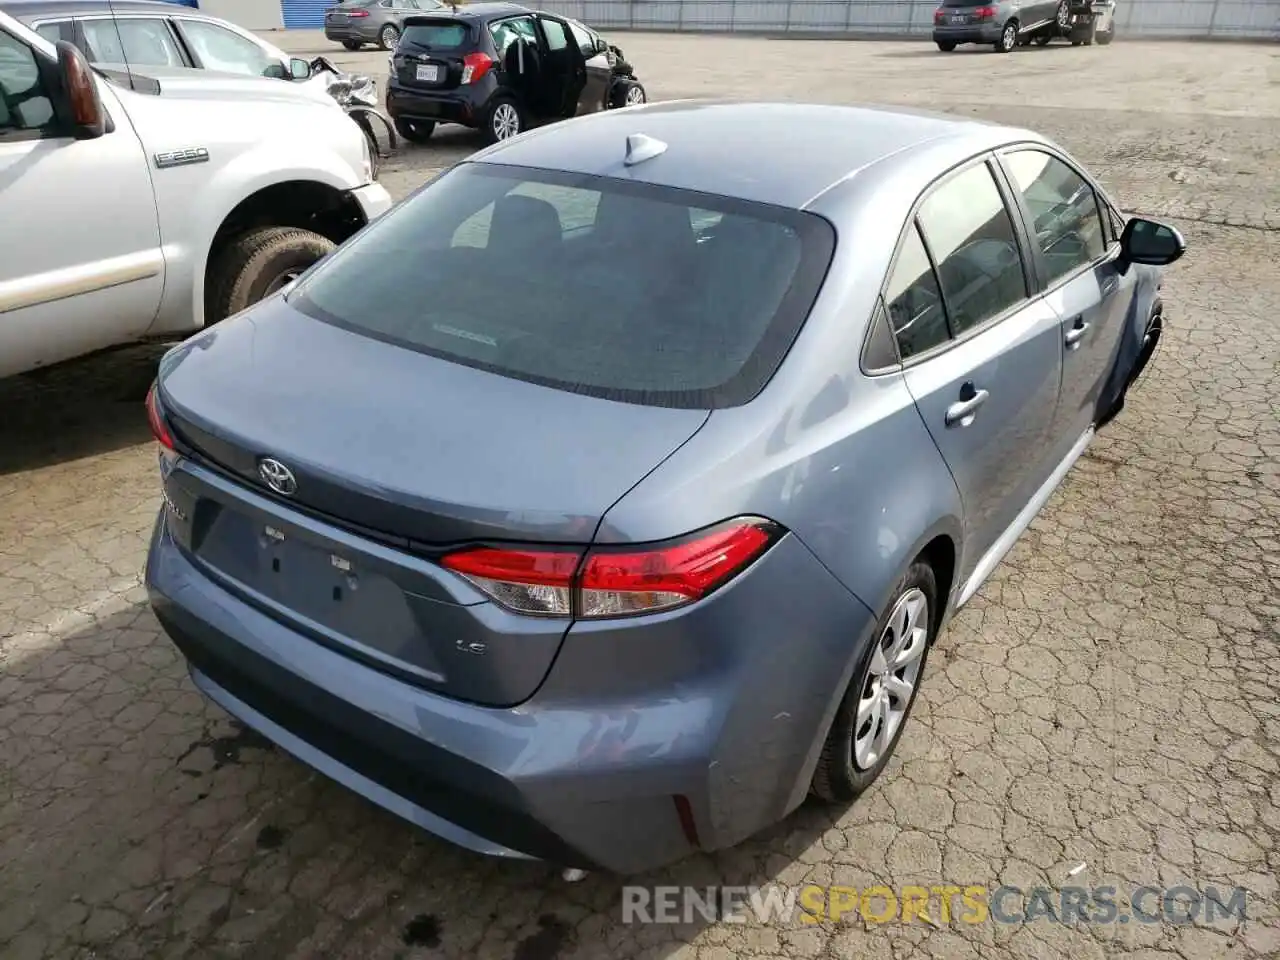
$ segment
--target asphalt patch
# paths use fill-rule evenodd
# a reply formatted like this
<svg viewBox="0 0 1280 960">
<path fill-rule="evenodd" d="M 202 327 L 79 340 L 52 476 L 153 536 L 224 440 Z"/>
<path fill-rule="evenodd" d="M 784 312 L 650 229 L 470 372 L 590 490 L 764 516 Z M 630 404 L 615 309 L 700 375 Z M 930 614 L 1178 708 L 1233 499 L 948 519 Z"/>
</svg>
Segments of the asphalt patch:
<svg viewBox="0 0 1280 960">
<path fill-rule="evenodd" d="M 435 916 L 427 914 L 419 914 L 407 923 L 402 932 L 402 940 L 405 945 L 432 948 L 439 947 L 441 940 L 441 926 L 439 921 Z"/>
<path fill-rule="evenodd" d="M 540 917 L 538 923 L 540 930 L 519 942 L 513 955 L 513 960 L 554 960 L 569 939 L 569 927 L 556 916 L 548 914 Z"/>
</svg>

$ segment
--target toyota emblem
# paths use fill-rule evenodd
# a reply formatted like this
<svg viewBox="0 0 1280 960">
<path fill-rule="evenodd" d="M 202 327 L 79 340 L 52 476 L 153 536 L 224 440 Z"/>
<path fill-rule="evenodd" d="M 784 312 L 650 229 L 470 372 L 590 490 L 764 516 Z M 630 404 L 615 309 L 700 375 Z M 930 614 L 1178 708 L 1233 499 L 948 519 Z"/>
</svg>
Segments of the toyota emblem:
<svg viewBox="0 0 1280 960">
<path fill-rule="evenodd" d="M 297 486 L 296 478 L 290 469 L 282 463 L 274 458 L 267 457 L 260 460 L 258 466 L 259 475 L 265 484 L 276 493 L 286 496 L 290 496 L 296 492 Z"/>
</svg>

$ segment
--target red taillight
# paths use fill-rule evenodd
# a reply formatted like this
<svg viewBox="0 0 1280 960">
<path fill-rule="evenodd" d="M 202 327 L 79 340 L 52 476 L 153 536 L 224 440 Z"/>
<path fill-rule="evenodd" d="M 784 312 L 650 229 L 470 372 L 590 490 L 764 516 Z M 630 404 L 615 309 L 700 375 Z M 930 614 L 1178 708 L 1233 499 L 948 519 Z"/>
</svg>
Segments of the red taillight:
<svg viewBox="0 0 1280 960">
<path fill-rule="evenodd" d="M 940 9 L 935 10 L 934 17 L 934 22 L 940 22 L 944 20 L 946 16 L 945 10 L 942 8 L 938 8 Z"/>
<path fill-rule="evenodd" d="M 995 7 L 985 6 L 984 7 L 980 7 L 975 10 L 975 16 L 980 19 L 987 19 L 995 17 L 997 12 Z"/>
<path fill-rule="evenodd" d="M 349 12 L 347 16 L 354 19 L 369 17 L 369 13 L 367 10 L 357 9 Z"/>
<path fill-rule="evenodd" d="M 473 53 L 466 55 L 463 59 L 463 68 L 460 83 L 464 85 L 478 81 L 491 69 L 496 61 L 484 53 Z"/>
<path fill-rule="evenodd" d="M 171 451 L 176 450 L 175 443 L 159 409 L 157 398 L 157 388 L 154 382 L 146 397 L 146 407 L 149 425 L 155 439 L 164 447 Z"/>
<path fill-rule="evenodd" d="M 523 613 L 556 616 L 569 616 L 572 611 L 573 578 L 581 559 L 580 552 L 562 550 L 534 550 L 491 548 L 478 548 L 447 555 L 441 562 L 443 566 L 462 575 L 502 605 Z"/>
<path fill-rule="evenodd" d="M 584 559 L 579 551 L 566 549 L 472 548 L 445 556 L 441 565 L 459 573 L 503 606 L 525 614 L 596 619 L 663 611 L 699 600 L 741 572 L 777 539 L 782 530 L 771 522 L 757 518 L 741 518 L 672 542 L 643 549 L 606 547 L 591 549 Z"/>
</svg>

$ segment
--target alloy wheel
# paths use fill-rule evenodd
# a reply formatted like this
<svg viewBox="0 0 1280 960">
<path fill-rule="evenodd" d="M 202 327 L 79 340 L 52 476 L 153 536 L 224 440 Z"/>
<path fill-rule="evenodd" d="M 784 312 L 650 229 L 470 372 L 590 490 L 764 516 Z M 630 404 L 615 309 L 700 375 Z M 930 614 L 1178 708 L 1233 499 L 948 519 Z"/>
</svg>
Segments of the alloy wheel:
<svg viewBox="0 0 1280 960">
<path fill-rule="evenodd" d="M 645 103 L 645 94 L 641 88 L 633 86 L 627 90 L 624 102 L 625 106 L 635 106 Z"/>
<path fill-rule="evenodd" d="M 875 766 L 890 748 L 907 714 L 918 679 L 929 634 L 929 602 L 923 591 L 914 587 L 899 598 L 873 651 L 864 677 L 853 724 L 852 757 L 855 769 L 866 770 Z"/>
<path fill-rule="evenodd" d="M 1065 30 L 1069 25 L 1069 4 L 1064 0 L 1059 5 L 1057 9 L 1056 20 L 1060 29 Z"/>
<path fill-rule="evenodd" d="M 1015 48 L 1017 39 L 1017 33 L 1015 25 L 1011 23 L 1006 26 L 1002 34 L 1001 41 L 1002 49 L 1009 52 Z"/>
<path fill-rule="evenodd" d="M 517 135 L 520 131 L 520 118 L 515 106 L 509 103 L 501 103 L 495 108 L 491 122 L 494 135 L 496 140 L 504 140 Z"/>
<path fill-rule="evenodd" d="M 398 32 L 394 26 L 388 25 L 381 30 L 380 39 L 380 44 L 384 50 L 391 50 L 397 45 L 398 37 Z"/>
</svg>

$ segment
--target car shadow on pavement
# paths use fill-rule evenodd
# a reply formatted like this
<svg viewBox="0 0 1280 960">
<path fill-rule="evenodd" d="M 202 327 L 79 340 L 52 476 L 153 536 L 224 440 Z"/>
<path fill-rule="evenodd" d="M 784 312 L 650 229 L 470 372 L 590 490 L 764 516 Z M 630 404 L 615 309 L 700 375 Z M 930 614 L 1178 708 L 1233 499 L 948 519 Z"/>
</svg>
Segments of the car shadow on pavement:
<svg viewBox="0 0 1280 960">
<path fill-rule="evenodd" d="M 731 851 L 694 857 L 653 874 L 625 879 L 599 873 L 570 884 L 549 864 L 491 859 L 454 847 L 386 813 L 283 753 L 206 701 L 188 679 L 184 663 L 136 589 L 91 620 L 57 634 L 16 635 L 0 641 L 0 793 L 8 797 L 0 813 L 0 956 L 203 957 L 229 955 L 252 958 L 356 958 L 433 955 L 565 960 L 574 957 L 666 957 L 714 922 L 699 912 L 676 924 L 623 923 L 623 885 L 747 886 L 768 884 L 786 870 L 794 881 L 810 869 L 797 861 L 832 828 L 832 813 L 804 807 L 788 820 Z"/>
<path fill-rule="evenodd" d="M 146 393 L 155 375 L 157 363 L 168 345 L 149 344 L 103 353 L 10 378 L 0 381 L 0 476 L 45 467 L 119 449 L 145 441 L 150 437 L 144 406 Z"/>
</svg>

